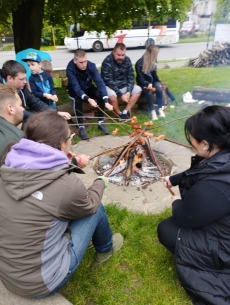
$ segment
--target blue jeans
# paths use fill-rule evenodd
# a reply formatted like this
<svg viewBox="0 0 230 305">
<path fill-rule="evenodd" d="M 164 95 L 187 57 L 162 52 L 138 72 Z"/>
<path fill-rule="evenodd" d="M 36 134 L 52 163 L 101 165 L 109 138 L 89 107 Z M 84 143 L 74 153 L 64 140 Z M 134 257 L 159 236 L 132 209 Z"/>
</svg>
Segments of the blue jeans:
<svg viewBox="0 0 230 305">
<path fill-rule="evenodd" d="M 69 244 L 71 258 L 70 262 L 69 271 L 65 278 L 62 281 L 54 290 L 47 294 L 35 298 L 42 298 L 47 297 L 56 293 L 60 288 L 66 284 L 73 274 L 79 265 L 86 251 L 91 239 L 97 252 L 104 253 L 109 252 L 112 248 L 113 244 L 112 237 L 112 231 L 109 224 L 106 212 L 103 205 L 101 203 L 96 213 L 92 215 L 82 219 L 77 220 L 73 220 L 69 222 L 69 227 L 71 231 L 71 238 Z"/>
<path fill-rule="evenodd" d="M 158 110 L 160 108 L 162 108 L 163 102 L 163 90 L 162 90 L 160 82 L 155 82 L 154 84 L 153 82 L 153 87 L 156 88 L 155 95 L 156 93 L 156 102 L 158 106 Z M 145 95 L 148 106 L 150 111 L 154 110 L 154 109 L 153 92 L 152 94 L 151 90 L 145 89 L 143 88 L 144 95 Z"/>
</svg>

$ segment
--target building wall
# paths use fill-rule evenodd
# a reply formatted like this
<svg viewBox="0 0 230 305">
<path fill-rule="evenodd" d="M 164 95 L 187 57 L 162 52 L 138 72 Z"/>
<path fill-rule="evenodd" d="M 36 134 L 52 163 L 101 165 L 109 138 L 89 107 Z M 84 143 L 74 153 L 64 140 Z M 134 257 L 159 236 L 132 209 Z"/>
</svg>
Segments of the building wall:
<svg viewBox="0 0 230 305">
<path fill-rule="evenodd" d="M 217 0 L 199 0 L 198 2 L 194 3 L 194 6 L 192 7 L 190 12 L 188 12 L 188 20 L 193 21 L 195 21 L 196 24 L 199 24 L 199 30 L 202 31 L 206 31 L 209 29 L 211 17 L 211 14 L 214 14 L 216 10 Z M 214 25 L 212 25 L 211 28 L 214 29 Z"/>
</svg>

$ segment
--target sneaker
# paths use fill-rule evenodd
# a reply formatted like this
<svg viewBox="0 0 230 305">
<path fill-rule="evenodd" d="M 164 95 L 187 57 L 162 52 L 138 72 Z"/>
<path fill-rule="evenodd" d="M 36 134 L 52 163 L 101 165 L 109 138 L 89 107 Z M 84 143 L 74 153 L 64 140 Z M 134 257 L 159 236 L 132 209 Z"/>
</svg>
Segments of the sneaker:
<svg viewBox="0 0 230 305">
<path fill-rule="evenodd" d="M 82 140 L 86 140 L 90 138 L 89 137 L 87 133 L 86 132 L 85 127 L 80 127 L 79 130 L 79 136 Z"/>
<path fill-rule="evenodd" d="M 162 108 L 159 108 L 158 110 L 160 118 L 161 117 L 165 117 L 165 114 Z"/>
<path fill-rule="evenodd" d="M 151 111 L 152 120 L 158 120 L 158 118 L 155 110 Z"/>
<path fill-rule="evenodd" d="M 131 118 L 128 116 L 128 112 L 127 114 L 120 113 L 122 114 L 119 114 L 120 119 L 123 120 L 128 120 Z"/>
<path fill-rule="evenodd" d="M 100 253 L 96 252 L 95 257 L 96 258 L 94 258 L 97 263 L 103 263 L 109 260 L 110 257 L 114 254 L 119 251 L 123 244 L 123 236 L 119 233 L 115 233 L 113 236 L 113 249 L 106 253 Z"/>
<path fill-rule="evenodd" d="M 106 135 L 109 134 L 109 131 L 106 126 L 102 123 L 100 124 L 98 124 L 98 130 L 99 130 L 104 134 Z"/>
<path fill-rule="evenodd" d="M 131 117 L 129 110 L 128 112 L 127 110 L 127 115 L 130 120 Z"/>
</svg>

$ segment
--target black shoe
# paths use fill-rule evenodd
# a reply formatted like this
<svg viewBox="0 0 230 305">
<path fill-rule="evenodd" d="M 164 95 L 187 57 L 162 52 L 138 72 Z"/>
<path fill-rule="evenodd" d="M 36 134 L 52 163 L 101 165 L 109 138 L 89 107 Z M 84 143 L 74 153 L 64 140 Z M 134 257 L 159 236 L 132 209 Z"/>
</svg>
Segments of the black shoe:
<svg viewBox="0 0 230 305">
<path fill-rule="evenodd" d="M 80 129 L 79 127 L 79 136 L 82 140 L 86 140 L 90 138 L 89 137 L 87 133 L 86 132 L 85 127 L 81 127 Z"/>
<path fill-rule="evenodd" d="M 131 118 L 128 116 L 128 112 L 127 114 L 120 113 L 122 114 L 119 114 L 120 119 L 124 120 L 128 120 Z"/>
<path fill-rule="evenodd" d="M 105 125 L 101 123 L 102 124 L 98 124 L 98 129 L 103 133 L 106 135 L 109 134 L 109 131 Z"/>
</svg>

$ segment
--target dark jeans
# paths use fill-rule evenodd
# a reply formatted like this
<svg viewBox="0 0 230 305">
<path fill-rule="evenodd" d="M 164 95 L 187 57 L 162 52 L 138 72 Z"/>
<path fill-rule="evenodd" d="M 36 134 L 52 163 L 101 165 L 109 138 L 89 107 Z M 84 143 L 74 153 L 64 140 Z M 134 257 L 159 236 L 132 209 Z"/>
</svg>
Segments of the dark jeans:
<svg viewBox="0 0 230 305">
<path fill-rule="evenodd" d="M 71 91 L 68 92 L 70 97 L 73 101 L 73 105 L 74 111 L 78 125 L 83 124 L 83 111 L 82 106 L 83 100 L 73 92 Z M 91 98 L 96 100 L 98 105 L 104 112 L 105 104 L 105 103 L 101 95 L 96 87 L 92 86 L 88 89 L 84 90 L 87 96 L 88 96 Z M 102 111 L 101 110 L 97 108 L 98 116 L 99 117 L 98 121 L 102 120 L 104 119 L 104 115 Z"/>
<path fill-rule="evenodd" d="M 70 255 L 71 256 L 70 261 L 69 271 L 65 278 L 62 281 L 54 290 L 47 294 L 42 296 L 36 297 L 38 299 L 47 297 L 56 293 L 59 289 L 65 285 L 72 276 L 79 265 L 92 238 L 95 250 L 100 253 L 105 253 L 109 252 L 112 248 L 113 244 L 112 237 L 113 236 L 111 228 L 110 228 L 106 212 L 103 205 L 101 203 L 96 213 L 88 217 L 76 220 L 69 221 L 69 227 L 71 231 L 71 238 L 69 243 Z"/>
<path fill-rule="evenodd" d="M 154 84 L 153 82 L 153 87 L 156 88 L 155 95 L 156 93 L 156 102 L 158 106 L 158 110 L 160 108 L 162 108 L 163 102 L 163 91 L 161 87 L 161 83 L 159 82 L 155 82 Z M 150 111 L 154 110 L 154 107 L 153 94 L 151 90 L 145 89 L 143 87 L 143 91 L 149 107 Z"/>
<path fill-rule="evenodd" d="M 175 250 L 176 243 L 178 232 L 180 228 L 180 227 L 176 225 L 173 221 L 173 217 L 169 217 L 158 224 L 157 230 L 158 238 L 161 244 L 174 254 Z"/>
</svg>

